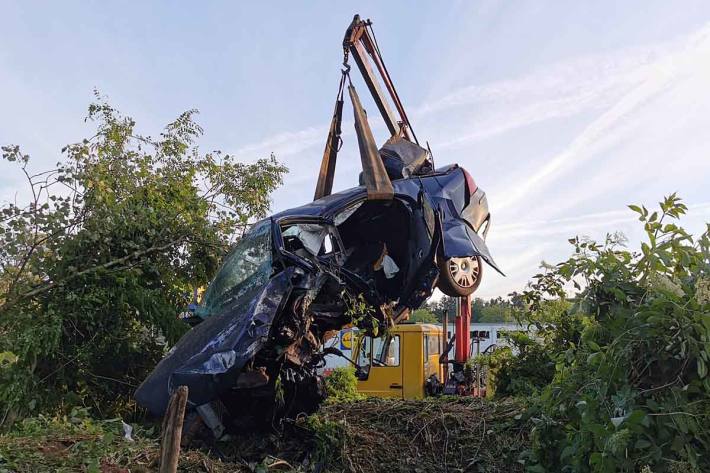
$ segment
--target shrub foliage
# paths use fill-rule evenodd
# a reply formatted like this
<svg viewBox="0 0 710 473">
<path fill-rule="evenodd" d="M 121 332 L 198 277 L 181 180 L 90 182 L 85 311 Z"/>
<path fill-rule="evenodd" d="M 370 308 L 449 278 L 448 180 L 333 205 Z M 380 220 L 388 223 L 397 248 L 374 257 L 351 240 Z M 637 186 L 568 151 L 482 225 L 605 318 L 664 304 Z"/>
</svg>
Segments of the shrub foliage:
<svg viewBox="0 0 710 473">
<path fill-rule="evenodd" d="M 327 402 L 332 403 L 352 402 L 365 397 L 357 391 L 357 378 L 355 374 L 355 369 L 351 367 L 337 367 L 325 379 L 325 384 L 328 396 Z"/>
<path fill-rule="evenodd" d="M 94 137 L 64 147 L 62 159 L 53 170 L 32 171 L 29 157 L 16 146 L 3 146 L 3 159 L 17 164 L 26 178 L 28 204 L 5 203 L 0 211 L 0 424 L 29 413 L 49 411 L 65 404 L 87 406 L 104 416 L 125 408 L 135 387 L 163 354 L 167 343 L 174 342 L 185 329 L 176 316 L 187 304 L 186 293 L 208 281 L 226 247 L 253 218 L 263 216 L 269 208 L 269 193 L 280 184 L 285 170 L 273 157 L 245 165 L 220 152 L 201 153 L 193 142 L 203 131 L 194 121 L 195 110 L 183 113 L 156 138 L 138 135 L 132 118 L 124 117 L 101 99 L 89 107 L 88 120 L 97 125 Z"/>
<path fill-rule="evenodd" d="M 710 356 L 710 227 L 696 240 L 675 222 L 686 212 L 686 207 L 674 194 L 660 203 L 660 210 L 652 213 L 644 207 L 630 206 L 644 226 L 646 239 L 638 253 L 627 250 L 620 235 L 609 235 L 604 243 L 573 238 L 574 254 L 570 259 L 539 274 L 524 295 L 529 308 L 528 317 L 538 325 L 538 342 L 554 365 L 552 380 L 542 391 L 529 414 L 535 426 L 532 435 L 532 446 L 523 457 L 529 471 L 637 471 L 648 466 L 654 471 L 710 471 L 710 379 L 707 374 Z M 573 304 L 557 314 L 550 315 L 550 300 L 568 300 Z M 509 364 L 534 362 L 538 355 L 533 358 L 524 355 Z M 567 294 L 571 287 L 577 290 L 572 299 Z"/>
</svg>

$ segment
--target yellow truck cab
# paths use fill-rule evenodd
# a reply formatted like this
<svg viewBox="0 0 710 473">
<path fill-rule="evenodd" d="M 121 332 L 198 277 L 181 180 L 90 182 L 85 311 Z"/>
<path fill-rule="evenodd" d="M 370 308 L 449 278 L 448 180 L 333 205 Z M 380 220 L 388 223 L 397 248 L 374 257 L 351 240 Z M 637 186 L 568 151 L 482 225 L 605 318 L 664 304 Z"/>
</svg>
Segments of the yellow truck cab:
<svg viewBox="0 0 710 473">
<path fill-rule="evenodd" d="M 360 338 L 357 351 L 357 361 L 361 369 L 358 373 L 358 391 L 369 396 L 408 399 L 419 399 L 424 397 L 426 381 L 431 375 L 436 374 L 439 380 L 443 379 L 442 368 L 438 361 L 442 345 L 442 328 L 434 324 L 402 323 L 391 328 L 386 335 L 376 338 L 368 336 Z"/>
</svg>

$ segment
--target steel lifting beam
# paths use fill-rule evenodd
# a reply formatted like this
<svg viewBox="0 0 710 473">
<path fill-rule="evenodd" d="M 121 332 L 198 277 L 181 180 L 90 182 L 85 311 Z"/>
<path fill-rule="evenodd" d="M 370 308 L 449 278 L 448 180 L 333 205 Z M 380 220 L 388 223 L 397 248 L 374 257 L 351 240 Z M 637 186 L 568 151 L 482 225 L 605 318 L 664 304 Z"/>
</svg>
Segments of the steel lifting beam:
<svg viewBox="0 0 710 473">
<path fill-rule="evenodd" d="M 363 176 L 367 190 L 368 200 L 382 200 L 393 199 L 393 187 L 380 156 L 364 110 L 354 87 L 351 84 L 348 88 L 353 106 L 354 112 L 355 127 L 358 141 L 363 171 Z"/>
<path fill-rule="evenodd" d="M 376 42 L 367 29 L 371 26 L 370 20 L 361 20 L 358 14 L 354 18 L 346 32 L 343 43 L 344 53 L 347 59 L 348 54 L 352 55 L 384 120 L 391 135 L 396 136 L 402 136 L 413 142 L 418 142 L 413 132 L 404 108 L 382 59 Z M 399 120 L 390 107 L 389 103 L 372 68 L 369 63 L 368 57 L 372 59 L 392 101 L 399 115 Z"/>
<path fill-rule="evenodd" d="M 455 361 L 459 363 L 464 363 L 468 360 L 470 351 L 470 334 L 471 312 L 471 296 L 465 296 L 458 299 L 457 315 L 455 319 Z"/>
</svg>

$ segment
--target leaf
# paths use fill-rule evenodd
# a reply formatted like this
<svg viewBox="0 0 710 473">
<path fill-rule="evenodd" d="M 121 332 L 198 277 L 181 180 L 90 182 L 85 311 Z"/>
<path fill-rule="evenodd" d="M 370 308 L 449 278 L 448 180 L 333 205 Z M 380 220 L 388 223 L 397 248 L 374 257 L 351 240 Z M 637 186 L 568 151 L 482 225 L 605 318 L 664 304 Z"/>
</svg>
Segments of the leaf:
<svg viewBox="0 0 710 473">
<path fill-rule="evenodd" d="M 602 454 L 598 452 L 595 452 L 590 455 L 589 460 L 589 465 L 592 466 L 597 466 L 602 464 L 603 462 L 603 458 Z"/>
<path fill-rule="evenodd" d="M 697 358 L 697 368 L 698 376 L 702 379 L 706 377 L 707 375 L 707 366 L 705 362 L 702 358 Z"/>
<path fill-rule="evenodd" d="M 625 419 L 625 423 L 630 427 L 638 426 L 643 424 L 647 417 L 646 413 L 643 411 L 638 409 L 633 411 L 628 415 L 627 415 Z"/>
<path fill-rule="evenodd" d="M 628 209 L 629 208 L 633 211 L 637 213 L 641 214 L 643 213 L 641 207 L 640 207 L 636 205 L 628 205 Z"/>
<path fill-rule="evenodd" d="M 637 440 L 634 446 L 637 449 L 645 449 L 651 446 L 653 444 L 649 441 L 644 439 L 640 439 L 638 440 Z"/>
</svg>

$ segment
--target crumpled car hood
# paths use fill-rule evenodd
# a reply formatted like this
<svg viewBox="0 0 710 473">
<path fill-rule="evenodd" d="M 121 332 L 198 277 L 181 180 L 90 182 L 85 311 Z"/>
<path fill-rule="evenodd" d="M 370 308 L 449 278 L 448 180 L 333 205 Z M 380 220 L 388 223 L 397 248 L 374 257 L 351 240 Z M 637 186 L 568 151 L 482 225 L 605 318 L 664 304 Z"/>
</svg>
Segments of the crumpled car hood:
<svg viewBox="0 0 710 473">
<path fill-rule="evenodd" d="M 245 363 L 259 351 L 267 340 L 272 323 L 281 306 L 289 297 L 292 287 L 292 278 L 295 268 L 291 267 L 272 277 L 266 284 L 254 288 L 242 295 L 232 308 L 221 314 L 210 317 L 184 335 L 170 352 L 136 390 L 135 399 L 155 416 L 162 416 L 166 410 L 170 395 L 179 386 L 184 385 L 189 388 L 189 405 L 197 406 L 210 402 L 233 385 Z"/>
<path fill-rule="evenodd" d="M 463 220 L 455 218 L 450 218 L 443 222 L 444 248 L 444 256 L 448 258 L 478 255 L 487 263 L 503 276 L 505 276 L 493 259 L 483 239 L 470 228 Z"/>
</svg>

